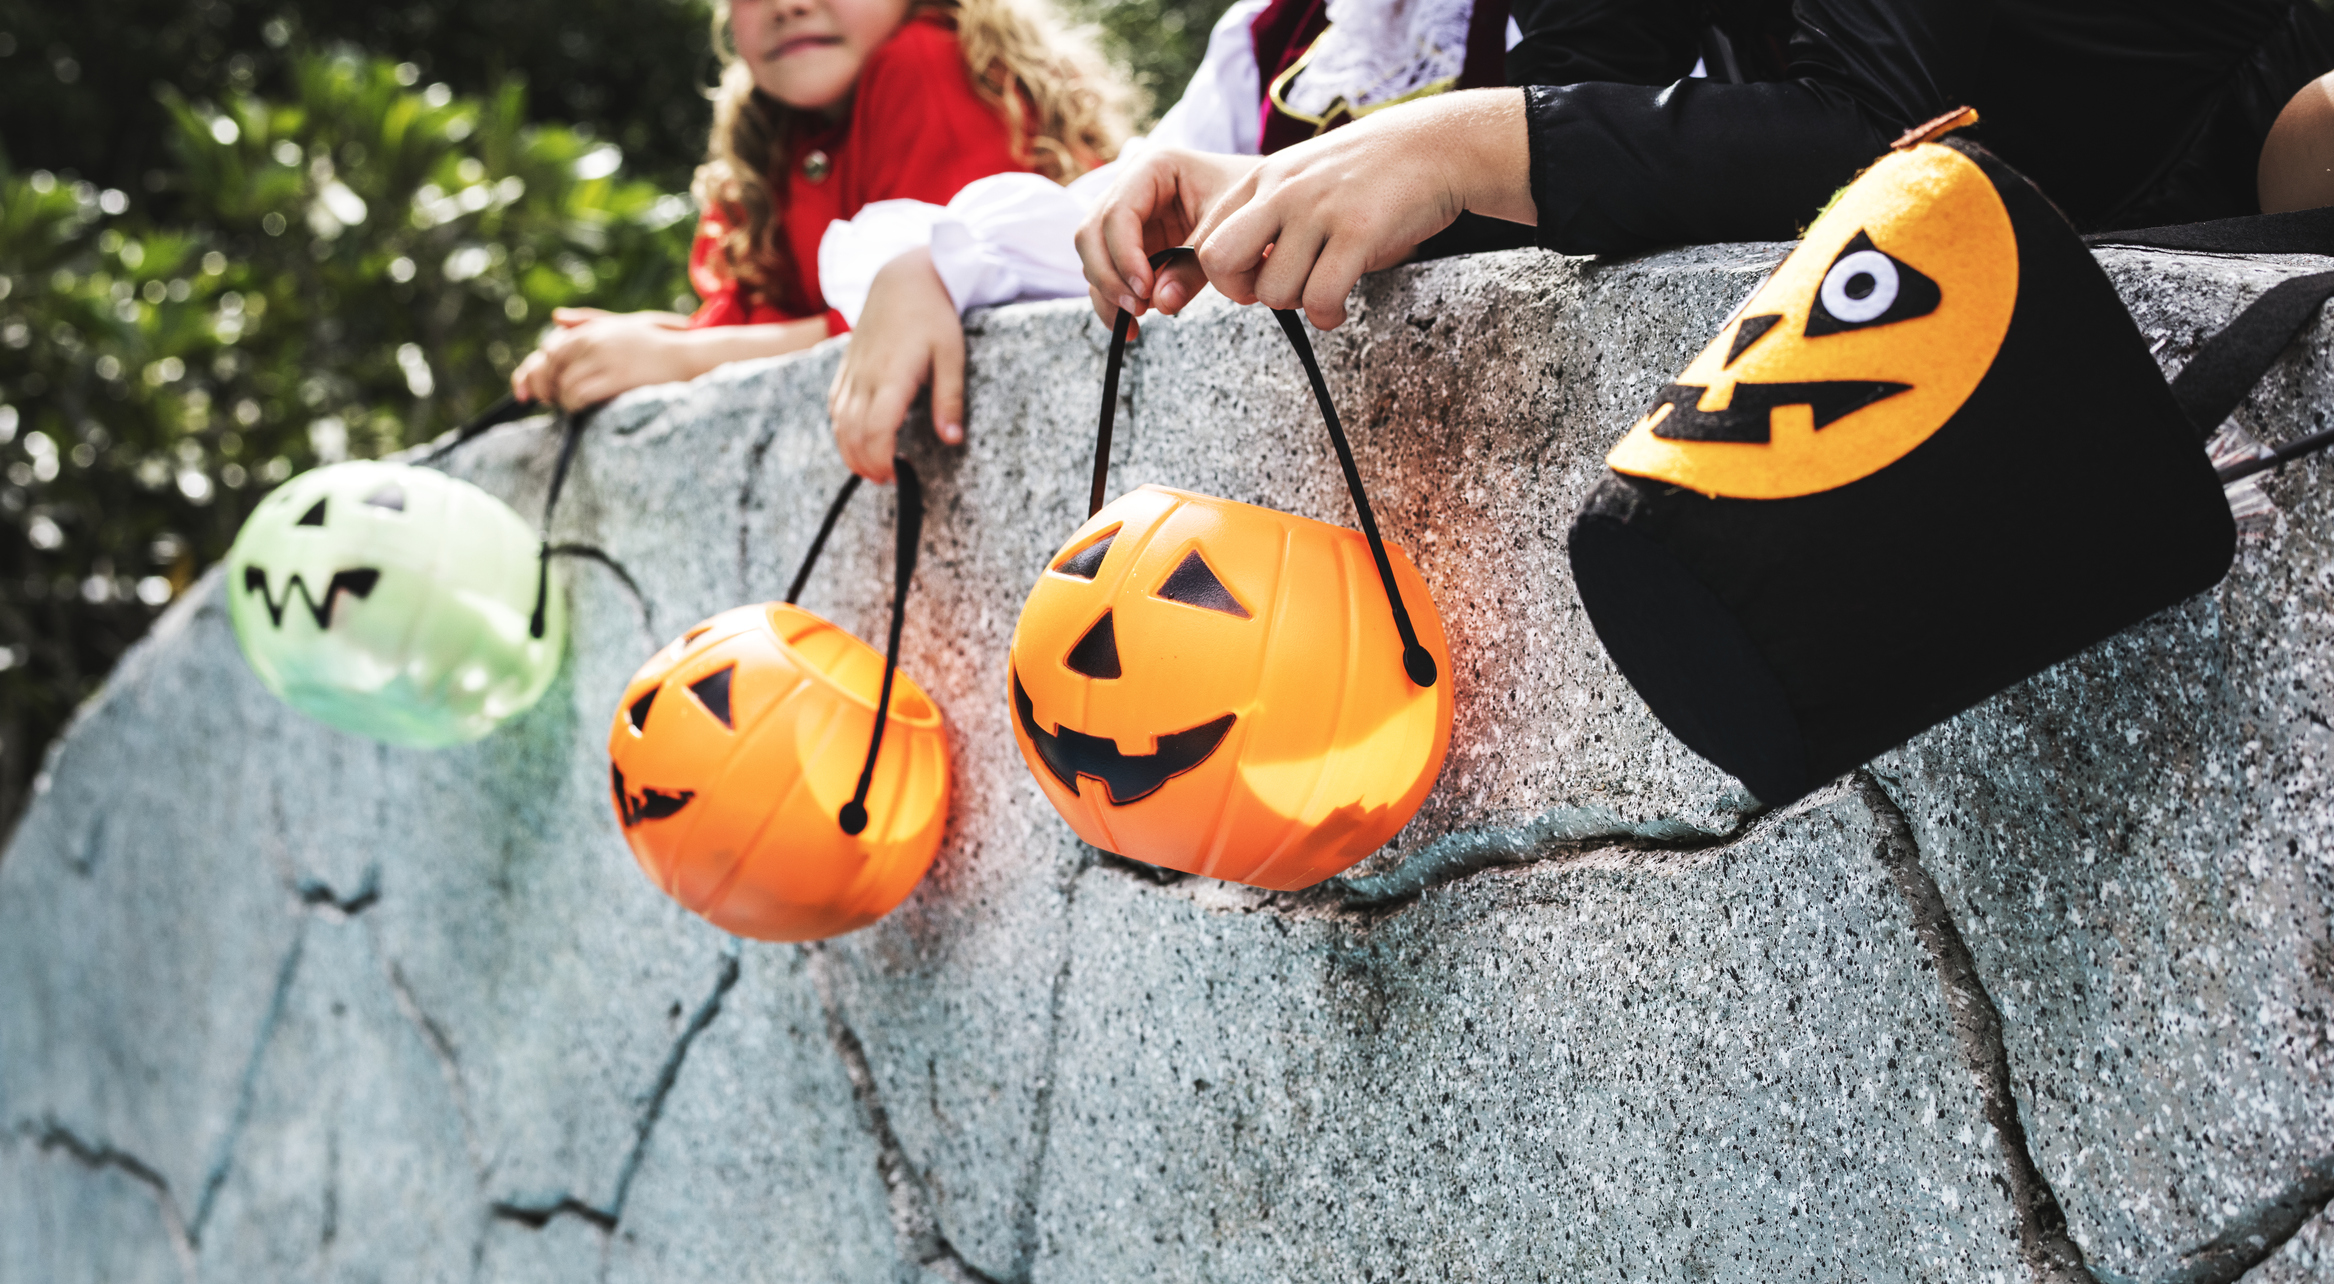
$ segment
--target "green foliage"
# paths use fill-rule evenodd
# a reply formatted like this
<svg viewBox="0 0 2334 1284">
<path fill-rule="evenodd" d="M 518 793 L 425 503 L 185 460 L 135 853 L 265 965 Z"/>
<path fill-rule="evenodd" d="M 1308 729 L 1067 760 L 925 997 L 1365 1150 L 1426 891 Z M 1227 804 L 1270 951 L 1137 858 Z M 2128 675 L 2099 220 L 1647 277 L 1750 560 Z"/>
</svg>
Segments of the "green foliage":
<svg viewBox="0 0 2334 1284">
<path fill-rule="evenodd" d="M 250 91 L 278 99 L 292 97 L 303 50 L 347 46 L 414 66 L 421 83 L 446 82 L 459 94 L 486 94 L 515 79 L 528 85 L 530 120 L 585 122 L 634 157 L 643 176 L 678 191 L 703 153 L 710 108 L 698 89 L 713 79 L 708 0 L 414 0 L 396 4 L 355 4 L 335 0 L 0 0 L 0 135 L 18 168 L 71 169 L 90 181 L 142 194 L 150 178 L 168 173 L 167 119 L 152 86 L 168 83 L 189 97 L 215 99 Z"/>
<path fill-rule="evenodd" d="M 213 105 L 163 93 L 175 225 L 159 226 L 123 192 L 46 173 L 0 173 L 0 628 L 0 816 L 12 812 L 27 760 L 154 613 L 225 549 L 261 489 L 317 462 L 383 453 L 433 436 L 494 399 L 555 305 L 663 309 L 684 293 L 690 201 L 622 175 L 618 151 L 568 128 L 527 124 L 523 91 L 513 84 L 482 101 L 413 86 L 413 71 L 386 60 L 340 56 L 297 59 L 283 100 L 236 93 Z"/>
<path fill-rule="evenodd" d="M 1139 91 L 1150 103 L 1143 120 L 1153 121 L 1177 100 L 1203 55 L 1212 27 L 1231 0 L 1060 0 L 1072 16 L 1100 27 L 1106 54 L 1123 65 Z"/>
</svg>

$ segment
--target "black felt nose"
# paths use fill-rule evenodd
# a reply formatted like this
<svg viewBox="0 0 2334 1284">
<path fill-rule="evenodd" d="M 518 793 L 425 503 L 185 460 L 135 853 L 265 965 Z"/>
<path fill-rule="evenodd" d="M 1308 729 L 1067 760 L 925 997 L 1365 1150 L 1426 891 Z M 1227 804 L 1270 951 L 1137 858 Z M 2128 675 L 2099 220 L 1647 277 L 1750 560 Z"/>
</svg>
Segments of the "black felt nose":
<svg viewBox="0 0 2334 1284">
<path fill-rule="evenodd" d="M 1072 649 L 1065 662 L 1071 670 L 1095 679 L 1118 679 L 1122 672 L 1115 637 L 1115 630 L 1112 613 L 1106 610 Z"/>
</svg>

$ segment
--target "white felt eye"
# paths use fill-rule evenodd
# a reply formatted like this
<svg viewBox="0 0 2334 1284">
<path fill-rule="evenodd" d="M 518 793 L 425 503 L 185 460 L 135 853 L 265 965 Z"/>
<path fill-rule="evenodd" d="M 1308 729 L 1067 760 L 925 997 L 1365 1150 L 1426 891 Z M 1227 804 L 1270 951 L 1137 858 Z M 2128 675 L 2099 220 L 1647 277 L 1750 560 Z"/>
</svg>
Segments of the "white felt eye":
<svg viewBox="0 0 2334 1284">
<path fill-rule="evenodd" d="M 1830 268 L 1821 286 L 1820 297 L 1823 306 L 1839 321 L 1850 323 L 1868 322 L 1884 314 L 1897 300 L 1899 289 L 1899 272 L 1894 262 L 1885 253 L 1868 249 L 1845 255 Z"/>
</svg>

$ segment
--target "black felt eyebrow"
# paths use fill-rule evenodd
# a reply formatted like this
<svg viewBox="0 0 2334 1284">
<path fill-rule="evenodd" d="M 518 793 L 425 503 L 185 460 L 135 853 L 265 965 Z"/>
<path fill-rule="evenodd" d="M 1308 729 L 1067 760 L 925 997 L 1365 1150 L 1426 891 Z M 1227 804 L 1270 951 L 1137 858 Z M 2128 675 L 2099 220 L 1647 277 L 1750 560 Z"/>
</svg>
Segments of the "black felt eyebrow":
<svg viewBox="0 0 2334 1284">
<path fill-rule="evenodd" d="M 1159 598 L 1229 614 L 1243 619 L 1252 618 L 1250 612 L 1239 602 L 1207 564 L 1197 549 L 1192 549 L 1155 593 Z"/>
</svg>

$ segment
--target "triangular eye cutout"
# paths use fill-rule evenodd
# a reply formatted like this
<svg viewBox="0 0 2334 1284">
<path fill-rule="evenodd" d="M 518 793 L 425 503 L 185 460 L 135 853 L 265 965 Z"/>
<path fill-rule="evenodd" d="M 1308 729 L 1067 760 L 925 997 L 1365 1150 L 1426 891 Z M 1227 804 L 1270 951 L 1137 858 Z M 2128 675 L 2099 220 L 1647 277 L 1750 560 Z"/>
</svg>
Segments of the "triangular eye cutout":
<svg viewBox="0 0 2334 1284">
<path fill-rule="evenodd" d="M 629 707 L 628 718 L 636 734 L 644 731 L 645 723 L 660 688 L 653 687 Z"/>
<path fill-rule="evenodd" d="M 1082 579 L 1092 580 L 1097 576 L 1118 531 L 1114 527 L 1111 532 L 1076 553 L 1056 564 L 1052 569 L 1060 573 Z"/>
<path fill-rule="evenodd" d="M 295 525 L 322 527 L 326 522 L 327 500 L 321 498 L 296 521 Z"/>
<path fill-rule="evenodd" d="M 706 709 L 726 727 L 734 730 L 731 709 L 731 684 L 735 668 L 734 663 L 689 685 L 689 690 Z"/>
<path fill-rule="evenodd" d="M 406 505 L 405 492 L 394 482 L 387 482 L 365 498 L 364 503 L 369 506 L 383 508 L 403 512 Z"/>
<path fill-rule="evenodd" d="M 1810 338 L 1880 326 L 1930 315 L 1941 303 L 1941 290 L 1935 281 L 1909 264 L 1879 248 L 1867 233 L 1859 230 L 1828 268 L 1811 306 L 1804 333 Z"/>
<path fill-rule="evenodd" d="M 1202 558 L 1195 548 L 1188 553 L 1157 591 L 1158 598 L 1220 612 L 1244 619 L 1251 618 L 1250 612 L 1241 605 Z"/>
<path fill-rule="evenodd" d="M 1087 677 L 1098 679 L 1116 679 L 1122 676 L 1121 664 L 1115 641 L 1115 629 L 1112 612 L 1106 611 L 1079 641 L 1065 659 L 1066 667 Z"/>
</svg>

